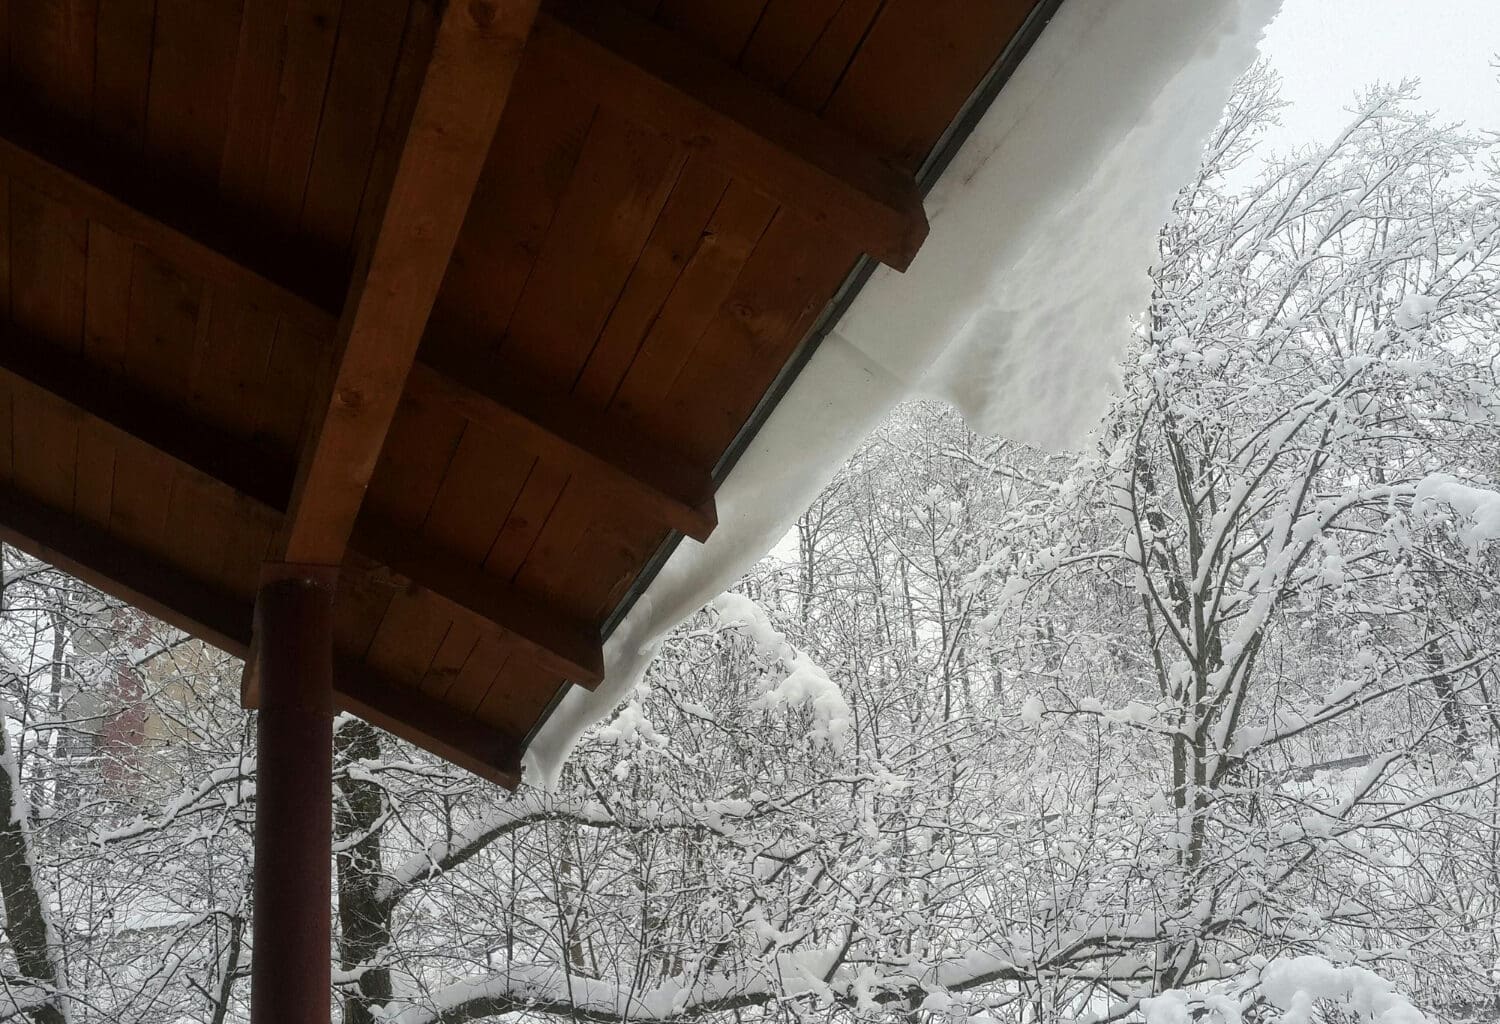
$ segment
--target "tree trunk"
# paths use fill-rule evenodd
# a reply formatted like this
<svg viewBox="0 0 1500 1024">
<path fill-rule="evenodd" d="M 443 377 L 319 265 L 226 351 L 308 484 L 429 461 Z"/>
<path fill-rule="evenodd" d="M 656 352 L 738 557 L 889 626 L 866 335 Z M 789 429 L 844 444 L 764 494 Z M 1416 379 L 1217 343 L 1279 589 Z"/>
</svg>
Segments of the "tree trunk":
<svg viewBox="0 0 1500 1024">
<path fill-rule="evenodd" d="M 60 988 L 60 974 L 50 939 L 51 931 L 45 915 L 45 902 L 37 886 L 35 867 L 30 853 L 29 810 L 21 785 L 19 767 L 10 744 L 4 713 L 0 713 L 0 893 L 5 909 L 5 931 L 10 940 L 20 974 L 55 992 Z M 61 997 L 54 994 L 45 1004 L 30 1013 L 31 1018 L 39 1024 L 65 1024 L 66 1015 Z M 0 615 L 4 612 L 4 547 L 0 544 Z M 7 710 L 0 700 L 0 712 Z"/>
<path fill-rule="evenodd" d="M 50 929 L 45 916 L 44 901 L 37 887 L 35 869 L 31 857 L 25 801 L 19 787 L 19 772 L 3 721 L 0 715 L 0 891 L 5 907 L 5 926 L 21 975 L 48 989 L 59 989 L 59 973 L 50 941 Z M 66 1019 L 60 996 L 56 996 L 30 1014 L 40 1024 L 64 1024 Z"/>
<path fill-rule="evenodd" d="M 379 785 L 344 774 L 337 775 L 338 800 L 335 809 L 336 867 L 338 894 L 340 968 L 348 971 L 373 959 L 390 944 L 392 905 L 379 898 L 378 888 L 382 874 L 382 853 L 378 823 L 382 810 L 382 794 Z M 363 972 L 356 990 L 345 996 L 343 1007 L 344 1024 L 376 1024 L 372 1008 L 390 1000 L 392 992 L 389 970 L 380 966 Z M 335 766 L 381 756 L 377 730 L 361 720 L 347 718 L 334 733 Z M 345 846 L 348 839 L 358 837 L 357 841 Z"/>
</svg>

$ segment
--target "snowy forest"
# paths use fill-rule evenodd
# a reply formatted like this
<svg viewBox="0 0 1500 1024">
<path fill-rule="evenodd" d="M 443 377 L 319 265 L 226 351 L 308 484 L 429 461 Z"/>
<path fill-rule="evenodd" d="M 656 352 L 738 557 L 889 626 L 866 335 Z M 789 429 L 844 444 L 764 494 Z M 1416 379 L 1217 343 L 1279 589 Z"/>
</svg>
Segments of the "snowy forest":
<svg viewBox="0 0 1500 1024">
<path fill-rule="evenodd" d="M 772 557 L 669 637 L 643 685 L 577 749 L 556 789 L 503 792 L 349 717 L 336 721 L 334 1005 L 346 1024 L 450 1024 L 501 1019 L 631 1024 L 875 1021 L 1028 1024 L 1055 1021 L 1500 1021 L 1500 139 L 1425 115 L 1414 85 L 1370 89 L 1335 139 L 1276 153 L 1261 142 L 1281 108 L 1276 75 L 1262 64 L 1246 75 L 1160 235 L 1148 309 L 1123 332 L 1120 391 L 1085 449 L 1053 456 L 970 432 L 951 410 L 921 403 L 901 407 L 840 471 Z M 239 664 L 9 548 L 4 551 L 0 859 L 6 948 L 0 951 L 0 1020 L 134 1024 L 248 1019 L 249 882 L 256 781 L 253 725 L 238 706 Z"/>
</svg>

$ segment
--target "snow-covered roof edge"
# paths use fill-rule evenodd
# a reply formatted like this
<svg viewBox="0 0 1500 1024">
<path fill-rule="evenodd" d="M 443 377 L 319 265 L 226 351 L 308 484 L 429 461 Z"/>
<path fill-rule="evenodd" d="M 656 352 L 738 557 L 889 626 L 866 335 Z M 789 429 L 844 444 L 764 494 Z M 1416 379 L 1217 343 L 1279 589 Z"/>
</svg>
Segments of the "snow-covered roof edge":
<svg viewBox="0 0 1500 1024">
<path fill-rule="evenodd" d="M 869 432 L 899 401 L 916 396 L 941 398 L 956 405 L 976 429 L 1056 449 L 1075 441 L 1096 421 L 1116 376 L 1116 359 L 1129 337 L 1129 318 L 1146 307 L 1156 237 L 1180 185 L 1190 178 L 1236 78 L 1254 58 L 1259 37 L 1281 0 L 1065 0 L 927 199 L 932 233 L 905 276 L 879 269 L 835 329 L 821 343 L 717 491 L 719 525 L 705 545 L 680 544 L 605 644 L 605 681 L 593 692 L 571 687 L 533 738 L 526 755 L 529 782 L 551 785 L 583 731 L 607 714 L 636 686 L 666 633 L 730 585 L 771 548 Z"/>
</svg>

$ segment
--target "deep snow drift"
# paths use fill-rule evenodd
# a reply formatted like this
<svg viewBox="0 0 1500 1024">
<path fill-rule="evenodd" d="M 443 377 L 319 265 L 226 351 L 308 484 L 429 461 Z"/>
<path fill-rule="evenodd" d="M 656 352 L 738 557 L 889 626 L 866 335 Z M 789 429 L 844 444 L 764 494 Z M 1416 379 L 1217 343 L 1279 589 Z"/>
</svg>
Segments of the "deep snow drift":
<svg viewBox="0 0 1500 1024">
<path fill-rule="evenodd" d="M 927 200 L 932 234 L 905 276 L 881 268 L 809 362 L 718 492 L 719 526 L 706 544 L 681 544 L 605 646 L 606 681 L 594 692 L 572 687 L 534 739 L 527 754 L 528 781 L 550 785 L 580 734 L 625 698 L 651 661 L 660 637 L 735 581 L 777 541 L 838 467 L 897 402 L 914 397 L 936 397 L 955 403 L 975 429 L 1050 448 L 1065 447 L 1082 436 L 1103 411 L 1132 317 L 1146 308 L 1156 236 L 1179 186 L 1190 178 L 1236 78 L 1253 60 L 1260 34 L 1281 0 L 1066 0 Z"/>
</svg>

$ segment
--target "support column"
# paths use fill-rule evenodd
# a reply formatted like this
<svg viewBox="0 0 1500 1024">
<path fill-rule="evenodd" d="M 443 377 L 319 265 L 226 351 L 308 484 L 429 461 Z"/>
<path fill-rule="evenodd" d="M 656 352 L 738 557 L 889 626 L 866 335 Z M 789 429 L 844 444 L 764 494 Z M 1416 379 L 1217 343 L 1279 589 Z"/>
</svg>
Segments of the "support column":
<svg viewBox="0 0 1500 1024">
<path fill-rule="evenodd" d="M 335 571 L 315 567 L 269 566 L 256 601 L 257 670 L 260 682 L 255 840 L 254 927 L 251 1003 L 251 1024 L 328 1024 L 330 1017 L 330 955 L 332 807 L 332 611 Z"/>
</svg>

